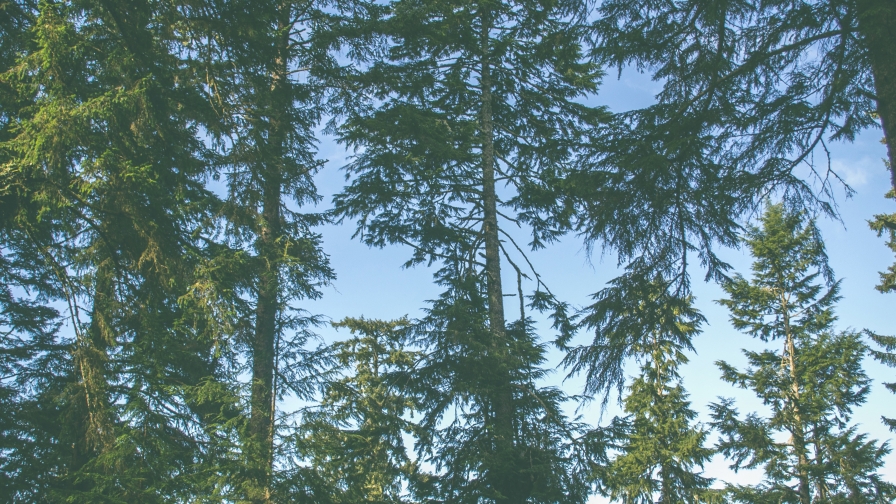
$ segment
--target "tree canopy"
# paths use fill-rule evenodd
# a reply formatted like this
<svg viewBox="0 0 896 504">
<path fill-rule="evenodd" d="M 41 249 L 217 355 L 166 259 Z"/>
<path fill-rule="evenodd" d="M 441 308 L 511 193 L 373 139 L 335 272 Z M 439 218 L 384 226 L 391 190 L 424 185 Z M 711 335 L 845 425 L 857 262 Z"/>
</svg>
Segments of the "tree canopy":
<svg viewBox="0 0 896 504">
<path fill-rule="evenodd" d="M 895 488 L 880 475 L 889 447 L 861 432 L 851 417 L 869 395 L 866 355 L 893 366 L 894 338 L 863 330 L 836 331 L 833 309 L 841 294 L 812 215 L 836 215 L 840 177 L 829 161 L 828 146 L 881 126 L 893 175 L 896 152 L 896 4 L 892 0 L 716 1 L 366 0 L 0 0 L 0 501 L 13 502 L 585 503 L 598 494 L 618 502 L 890 502 Z M 314 308 L 337 277 L 323 231 L 352 225 L 358 243 L 407 251 L 405 267 L 429 268 L 437 294 L 396 309 L 419 316 L 386 321 L 355 314 L 335 323 Z M 690 279 L 696 273 L 721 286 L 733 326 L 768 346 L 746 354 L 746 369 L 720 361 L 721 381 L 757 396 L 766 409 L 745 415 L 729 398 L 707 407 L 691 403 L 684 372 L 707 323 Z M 588 254 L 598 250 L 619 260 L 607 284 L 590 286 L 591 299 L 564 299 L 534 258 L 562 240 L 580 240 Z M 605 71 L 646 71 L 662 88 L 654 104 L 627 112 L 594 105 Z M 762 468 L 766 479 L 754 486 L 714 479 L 703 471 L 724 458 L 736 469 Z M 322 170 L 338 170 L 317 152 L 339 150 L 349 151 L 331 202 L 317 189 Z M 752 275 L 734 274 L 719 250 L 743 246 L 753 254 Z M 882 213 L 870 224 L 896 250 L 896 217 Z M 880 292 L 894 291 L 894 268 L 881 274 Z M 368 293 L 387 301 L 398 286 L 383 284 Z M 610 418 L 613 391 L 620 397 L 621 413 Z"/>
</svg>

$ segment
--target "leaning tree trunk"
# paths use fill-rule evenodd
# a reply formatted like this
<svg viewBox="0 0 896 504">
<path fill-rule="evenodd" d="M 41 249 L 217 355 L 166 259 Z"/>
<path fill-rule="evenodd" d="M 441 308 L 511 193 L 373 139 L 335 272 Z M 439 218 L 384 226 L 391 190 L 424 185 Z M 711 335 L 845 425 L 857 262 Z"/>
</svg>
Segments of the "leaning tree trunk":
<svg viewBox="0 0 896 504">
<path fill-rule="evenodd" d="M 896 0 L 857 0 L 859 20 L 859 28 L 865 42 L 874 80 L 878 110 L 887 146 L 891 177 L 891 188 L 896 192 L 896 44 L 893 37 L 896 32 Z"/>
</svg>

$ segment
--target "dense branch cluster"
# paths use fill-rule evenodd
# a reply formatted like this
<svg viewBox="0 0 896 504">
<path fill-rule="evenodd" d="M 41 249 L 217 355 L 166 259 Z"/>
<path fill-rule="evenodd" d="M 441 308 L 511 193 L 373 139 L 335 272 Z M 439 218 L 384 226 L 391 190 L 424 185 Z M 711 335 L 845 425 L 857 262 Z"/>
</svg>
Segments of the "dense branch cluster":
<svg viewBox="0 0 896 504">
<path fill-rule="evenodd" d="M 863 357 L 896 366 L 894 336 L 834 329 L 839 288 L 812 215 L 835 212 L 834 187 L 843 182 L 826 157 L 829 142 L 850 141 L 862 130 L 882 126 L 891 173 L 896 174 L 896 8 L 892 0 L 603 0 L 194 0 L 0 0 L 0 502 L 587 503 L 595 494 L 623 503 L 774 502 L 800 503 L 893 502 L 896 487 L 879 476 L 890 448 L 860 432 L 850 417 L 870 391 Z M 410 252 L 405 267 L 434 266 L 435 300 L 420 300 L 421 318 L 387 321 L 358 317 L 332 323 L 347 339 L 324 345 L 316 334 L 327 319 L 306 309 L 336 277 L 318 227 L 324 224 L 354 225 L 356 238 L 370 247 L 401 247 Z M 742 415 L 730 398 L 711 405 L 709 422 L 698 422 L 680 373 L 705 322 L 690 288 L 694 271 L 721 285 L 734 327 L 768 345 L 762 352 L 746 352 L 747 370 L 718 361 L 722 381 L 755 394 L 766 410 Z M 557 297 L 529 254 L 571 237 L 619 257 L 620 275 L 595 292 L 590 303 Z M 605 70 L 633 67 L 651 74 L 663 86 L 653 105 L 623 113 L 592 105 Z M 322 131 L 350 150 L 343 189 L 325 204 L 314 182 L 326 163 L 316 155 Z M 757 486 L 714 481 L 701 471 L 714 456 L 765 475 Z M 605 424 L 572 412 L 595 397 L 605 406 L 615 391 L 625 411 Z M 745 244 L 755 259 L 751 279 L 732 272 L 716 250 Z M 567 390 L 549 382 L 551 342 L 562 352 L 561 371 L 586 378 L 584 390 Z M 871 225 L 896 252 L 896 214 L 875 216 Z M 896 266 L 881 274 L 880 291 L 896 291 Z"/>
</svg>

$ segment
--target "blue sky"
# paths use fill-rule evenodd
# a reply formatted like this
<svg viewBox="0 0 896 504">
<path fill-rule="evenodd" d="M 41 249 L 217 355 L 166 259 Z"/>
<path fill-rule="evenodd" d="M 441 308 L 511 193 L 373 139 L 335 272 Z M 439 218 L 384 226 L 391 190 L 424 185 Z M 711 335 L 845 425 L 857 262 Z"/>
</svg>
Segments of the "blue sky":
<svg viewBox="0 0 896 504">
<path fill-rule="evenodd" d="M 886 155 L 879 130 L 870 130 L 859 136 L 853 144 L 832 144 L 832 166 L 856 192 L 852 199 L 845 199 L 845 191 L 837 191 L 842 222 L 823 218 L 818 222 L 825 238 L 831 266 L 843 281 L 837 329 L 870 329 L 881 334 L 896 334 L 895 312 L 896 294 L 885 295 L 873 289 L 880 279 L 878 274 L 895 261 L 891 252 L 866 223 L 874 214 L 896 212 L 896 204 L 882 197 L 889 187 L 889 176 L 882 159 Z M 409 250 L 399 246 L 373 250 L 352 239 L 353 223 L 322 227 L 324 245 L 338 277 L 331 287 L 324 287 L 322 300 L 302 304 L 304 308 L 336 320 L 349 316 L 389 319 L 404 315 L 419 316 L 427 301 L 439 293 L 427 268 L 401 269 L 401 265 L 409 256 Z M 736 397 L 741 413 L 763 410 L 756 399 L 721 382 L 715 360 L 723 359 L 743 368 L 741 348 L 760 349 L 768 346 L 731 328 L 726 310 L 714 302 L 725 295 L 717 285 L 702 283 L 703 273 L 696 268 L 693 273 L 697 305 L 709 320 L 696 342 L 696 353 L 683 371 L 684 384 L 690 393 L 693 407 L 701 413 L 701 421 L 707 421 L 707 405 L 721 397 Z M 617 274 L 615 256 L 588 256 L 580 241 L 571 236 L 530 256 L 552 290 L 562 299 L 579 306 L 589 303 L 589 295 L 603 288 L 606 281 Z M 880 422 L 880 415 L 896 416 L 896 398 L 882 387 L 881 381 L 896 381 L 896 372 L 870 359 L 866 361 L 866 371 L 874 382 L 868 403 L 855 412 L 854 421 L 873 438 L 884 440 L 893 437 Z M 637 72 L 625 71 L 619 79 L 614 72 L 607 76 L 596 101 L 618 111 L 648 105 L 661 86 Z M 320 145 L 320 155 L 329 161 L 316 180 L 327 200 L 345 184 L 340 168 L 347 153 L 326 137 Z M 758 481 L 759 473 L 732 473 L 719 456 L 706 469 L 707 475 L 730 481 L 746 483 Z M 748 277 L 752 260 L 746 250 L 725 250 L 722 255 L 740 272 Z M 896 481 L 896 454 L 889 455 L 884 473 L 889 481 Z M 584 409 L 587 421 L 597 424 L 600 416 L 596 407 Z M 568 393 L 580 393 L 580 381 L 573 379 L 563 383 Z M 328 328 L 321 328 L 320 334 L 328 341 L 345 337 Z M 618 411 L 617 405 L 610 405 L 602 424 Z M 545 341 L 554 337 L 547 325 L 542 325 Z M 515 279 L 506 276 L 505 291 L 515 286 Z M 559 384 L 565 374 L 559 370 L 552 379 Z M 582 333 L 580 342 L 591 336 Z M 631 374 L 638 370 L 631 365 Z"/>
</svg>

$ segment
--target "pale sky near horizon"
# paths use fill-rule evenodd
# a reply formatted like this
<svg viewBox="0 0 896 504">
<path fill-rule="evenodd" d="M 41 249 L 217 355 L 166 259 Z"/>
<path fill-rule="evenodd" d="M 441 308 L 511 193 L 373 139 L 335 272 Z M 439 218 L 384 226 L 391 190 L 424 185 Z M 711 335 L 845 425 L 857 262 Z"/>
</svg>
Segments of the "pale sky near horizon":
<svg viewBox="0 0 896 504">
<path fill-rule="evenodd" d="M 843 279 L 842 297 L 835 312 L 840 316 L 835 329 L 868 329 L 883 334 L 896 334 L 894 319 L 896 294 L 882 294 L 873 288 L 879 282 L 879 273 L 895 261 L 891 252 L 866 223 L 875 214 L 896 212 L 896 204 L 883 197 L 890 183 L 882 158 L 887 154 L 880 142 L 881 130 L 868 130 L 850 144 L 832 144 L 832 167 L 857 191 L 851 199 L 844 198 L 841 190 L 838 199 L 842 223 L 823 218 L 818 221 L 825 239 L 831 265 L 837 277 Z M 331 287 L 324 287 L 322 300 L 301 303 L 304 308 L 336 321 L 346 316 L 389 319 L 405 315 L 420 316 L 427 300 L 436 297 L 441 290 L 432 283 L 431 271 L 423 267 L 405 270 L 400 266 L 410 255 L 408 248 L 396 246 L 373 250 L 351 239 L 354 223 L 321 227 L 325 247 L 338 277 Z M 722 382 L 714 362 L 722 358 L 742 368 L 746 366 L 740 348 L 761 349 L 778 343 L 763 344 L 731 328 L 726 310 L 713 301 L 725 296 L 719 286 L 702 282 L 703 272 L 696 268 L 692 272 L 698 307 L 709 320 L 695 341 L 696 353 L 683 371 L 684 386 L 691 394 L 692 407 L 699 412 L 701 422 L 708 422 L 707 405 L 722 397 L 735 397 L 742 414 L 763 409 L 757 399 Z M 578 307 L 588 304 L 590 295 L 604 287 L 606 281 L 618 274 L 614 255 L 588 257 L 579 240 L 571 236 L 530 256 L 551 288 L 560 298 Z M 881 424 L 880 415 L 896 416 L 896 397 L 883 388 L 881 381 L 896 381 L 896 369 L 887 368 L 868 358 L 864 366 L 873 383 L 868 402 L 856 411 L 853 419 L 868 436 L 882 441 L 896 437 Z M 595 103 L 606 104 L 615 112 L 650 104 L 661 87 L 646 76 L 626 70 L 618 80 L 614 72 L 607 76 Z M 330 160 L 316 178 L 320 189 L 327 199 L 319 208 L 329 208 L 329 197 L 345 185 L 340 167 L 345 163 L 346 151 L 327 137 L 320 144 L 320 157 Z M 751 483 L 762 478 L 758 472 L 733 473 L 725 460 L 717 456 L 705 469 L 705 475 L 732 482 Z M 749 277 L 752 260 L 746 250 L 725 250 L 722 255 L 743 275 Z M 889 454 L 883 473 L 888 481 L 896 482 L 896 454 Z M 561 385 L 568 394 L 581 393 L 580 380 L 571 379 Z M 347 336 L 324 326 L 319 331 L 327 342 Z M 601 415 L 595 406 L 584 410 L 585 420 L 596 425 Z M 620 409 L 613 403 L 600 421 L 603 425 Z M 565 373 L 560 370 L 553 375 L 551 384 L 560 384 Z M 550 341 L 554 335 L 544 323 L 543 341 Z M 507 276 L 505 289 L 515 286 L 515 280 Z M 581 333 L 579 343 L 585 343 L 591 336 Z M 595 496 L 590 503 L 608 502 Z"/>
</svg>

